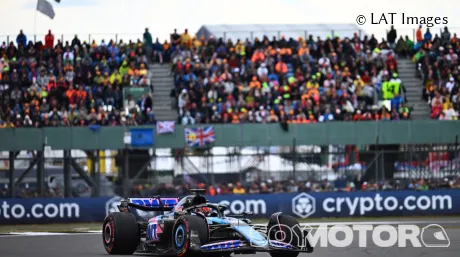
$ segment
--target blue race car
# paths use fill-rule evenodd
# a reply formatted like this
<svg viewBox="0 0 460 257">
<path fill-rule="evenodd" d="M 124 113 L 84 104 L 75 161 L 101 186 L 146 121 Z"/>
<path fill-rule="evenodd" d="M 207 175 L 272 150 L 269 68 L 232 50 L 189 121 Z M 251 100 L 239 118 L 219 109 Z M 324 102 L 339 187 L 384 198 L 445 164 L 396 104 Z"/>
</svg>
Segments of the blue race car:
<svg viewBox="0 0 460 257">
<path fill-rule="evenodd" d="M 231 253 L 246 254 L 252 254 L 256 252 L 269 252 L 272 257 L 295 257 L 301 252 L 311 253 L 313 249 L 307 239 L 308 231 L 301 228 L 295 218 L 281 213 L 273 213 L 267 225 L 253 225 L 248 217 L 253 213 L 246 212 L 239 215 L 224 215 L 227 205 L 209 203 L 204 196 L 200 195 L 204 190 L 193 189 L 194 194 L 181 198 L 164 198 L 160 197 L 144 198 L 124 198 L 118 208 L 120 212 L 110 213 L 105 219 L 103 225 L 103 243 L 106 250 L 109 254 L 119 254 L 150 253 L 155 255 L 184 256 L 204 255 L 216 257 L 228 257 Z M 146 222 L 137 220 L 136 216 L 131 212 L 131 208 L 147 211 L 161 212 L 160 214 L 151 218 Z"/>
</svg>

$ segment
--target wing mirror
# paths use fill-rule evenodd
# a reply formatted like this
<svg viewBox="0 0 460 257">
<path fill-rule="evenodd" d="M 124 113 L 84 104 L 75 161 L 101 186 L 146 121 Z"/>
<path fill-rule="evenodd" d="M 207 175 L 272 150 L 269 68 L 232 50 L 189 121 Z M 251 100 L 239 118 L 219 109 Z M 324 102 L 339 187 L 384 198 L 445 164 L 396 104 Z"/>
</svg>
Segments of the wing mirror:
<svg viewBox="0 0 460 257">
<path fill-rule="evenodd" d="M 222 212 L 228 209 L 228 206 L 223 204 L 220 204 L 219 206 L 219 210 Z"/>
</svg>

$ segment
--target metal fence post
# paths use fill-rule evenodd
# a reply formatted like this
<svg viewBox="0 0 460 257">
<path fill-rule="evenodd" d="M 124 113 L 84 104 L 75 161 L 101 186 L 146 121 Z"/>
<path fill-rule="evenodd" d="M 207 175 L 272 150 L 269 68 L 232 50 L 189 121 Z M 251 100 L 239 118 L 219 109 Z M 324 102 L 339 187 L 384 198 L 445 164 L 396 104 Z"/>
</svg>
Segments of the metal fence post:
<svg viewBox="0 0 460 257">
<path fill-rule="evenodd" d="M 297 154 L 296 143 L 296 139 L 294 136 L 293 141 L 293 161 L 292 159 L 293 167 L 293 178 L 296 183 L 297 181 L 296 167 L 297 161 Z"/>
<path fill-rule="evenodd" d="M 375 154 L 375 162 L 376 160 L 375 169 L 375 177 L 376 183 L 379 177 L 380 160 L 379 141 L 379 136 L 376 137 Z M 378 190 L 378 186 L 376 190 L 377 192 Z"/>
<path fill-rule="evenodd" d="M 70 165 L 71 167 L 71 150 L 64 150 L 64 197 L 72 197 L 72 195 L 71 170 Z"/>
<path fill-rule="evenodd" d="M 123 178 L 122 182 L 123 190 L 122 189 L 123 195 L 124 197 L 128 197 L 130 193 L 129 171 L 129 150 L 127 145 L 124 150 L 124 160 L 123 162 L 124 166 L 122 180 Z"/>
<path fill-rule="evenodd" d="M 15 167 L 14 169 L 15 164 L 15 160 L 16 152 L 10 151 L 9 154 L 9 188 L 8 188 L 10 193 L 9 194 L 10 197 L 13 198 L 15 197 Z"/>
</svg>

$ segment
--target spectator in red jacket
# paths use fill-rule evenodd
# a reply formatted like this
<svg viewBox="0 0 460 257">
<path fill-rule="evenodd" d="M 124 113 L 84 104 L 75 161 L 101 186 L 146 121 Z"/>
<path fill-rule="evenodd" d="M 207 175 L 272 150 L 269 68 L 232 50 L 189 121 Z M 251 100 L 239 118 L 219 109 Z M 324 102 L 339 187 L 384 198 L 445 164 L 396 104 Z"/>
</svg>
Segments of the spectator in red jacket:
<svg viewBox="0 0 460 257">
<path fill-rule="evenodd" d="M 54 47 L 54 36 L 51 31 L 50 29 L 48 33 L 45 37 L 45 47 L 46 49 L 50 49 Z"/>
</svg>

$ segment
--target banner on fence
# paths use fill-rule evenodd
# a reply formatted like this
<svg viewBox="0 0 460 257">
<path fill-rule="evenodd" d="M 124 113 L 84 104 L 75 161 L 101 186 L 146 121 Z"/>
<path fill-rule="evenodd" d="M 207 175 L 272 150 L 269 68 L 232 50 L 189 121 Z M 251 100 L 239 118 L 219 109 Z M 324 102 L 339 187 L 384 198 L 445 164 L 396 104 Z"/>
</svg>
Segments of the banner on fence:
<svg viewBox="0 0 460 257">
<path fill-rule="evenodd" d="M 399 191 L 336 193 L 289 193 L 277 194 L 231 195 L 208 197 L 209 201 L 228 205 L 227 213 L 237 214 L 246 211 L 254 212 L 254 217 L 268 217 L 273 213 L 280 211 L 298 218 L 351 217 L 403 216 L 438 215 L 447 215 L 460 214 L 460 202 L 454 200 L 460 198 L 460 190 L 437 190 L 433 191 Z M 107 213 L 118 211 L 117 206 L 120 201 L 118 197 L 102 197 L 100 198 L 68 198 L 46 199 L 6 199 L 0 200 L 0 224 L 28 224 L 68 222 L 101 222 Z M 134 211 L 135 215 L 144 220 L 156 214 L 139 211 Z"/>
<path fill-rule="evenodd" d="M 132 128 L 134 129 L 130 129 L 131 141 L 131 146 L 136 147 L 152 147 L 154 143 L 154 136 L 153 129 L 137 128 Z"/>
</svg>

